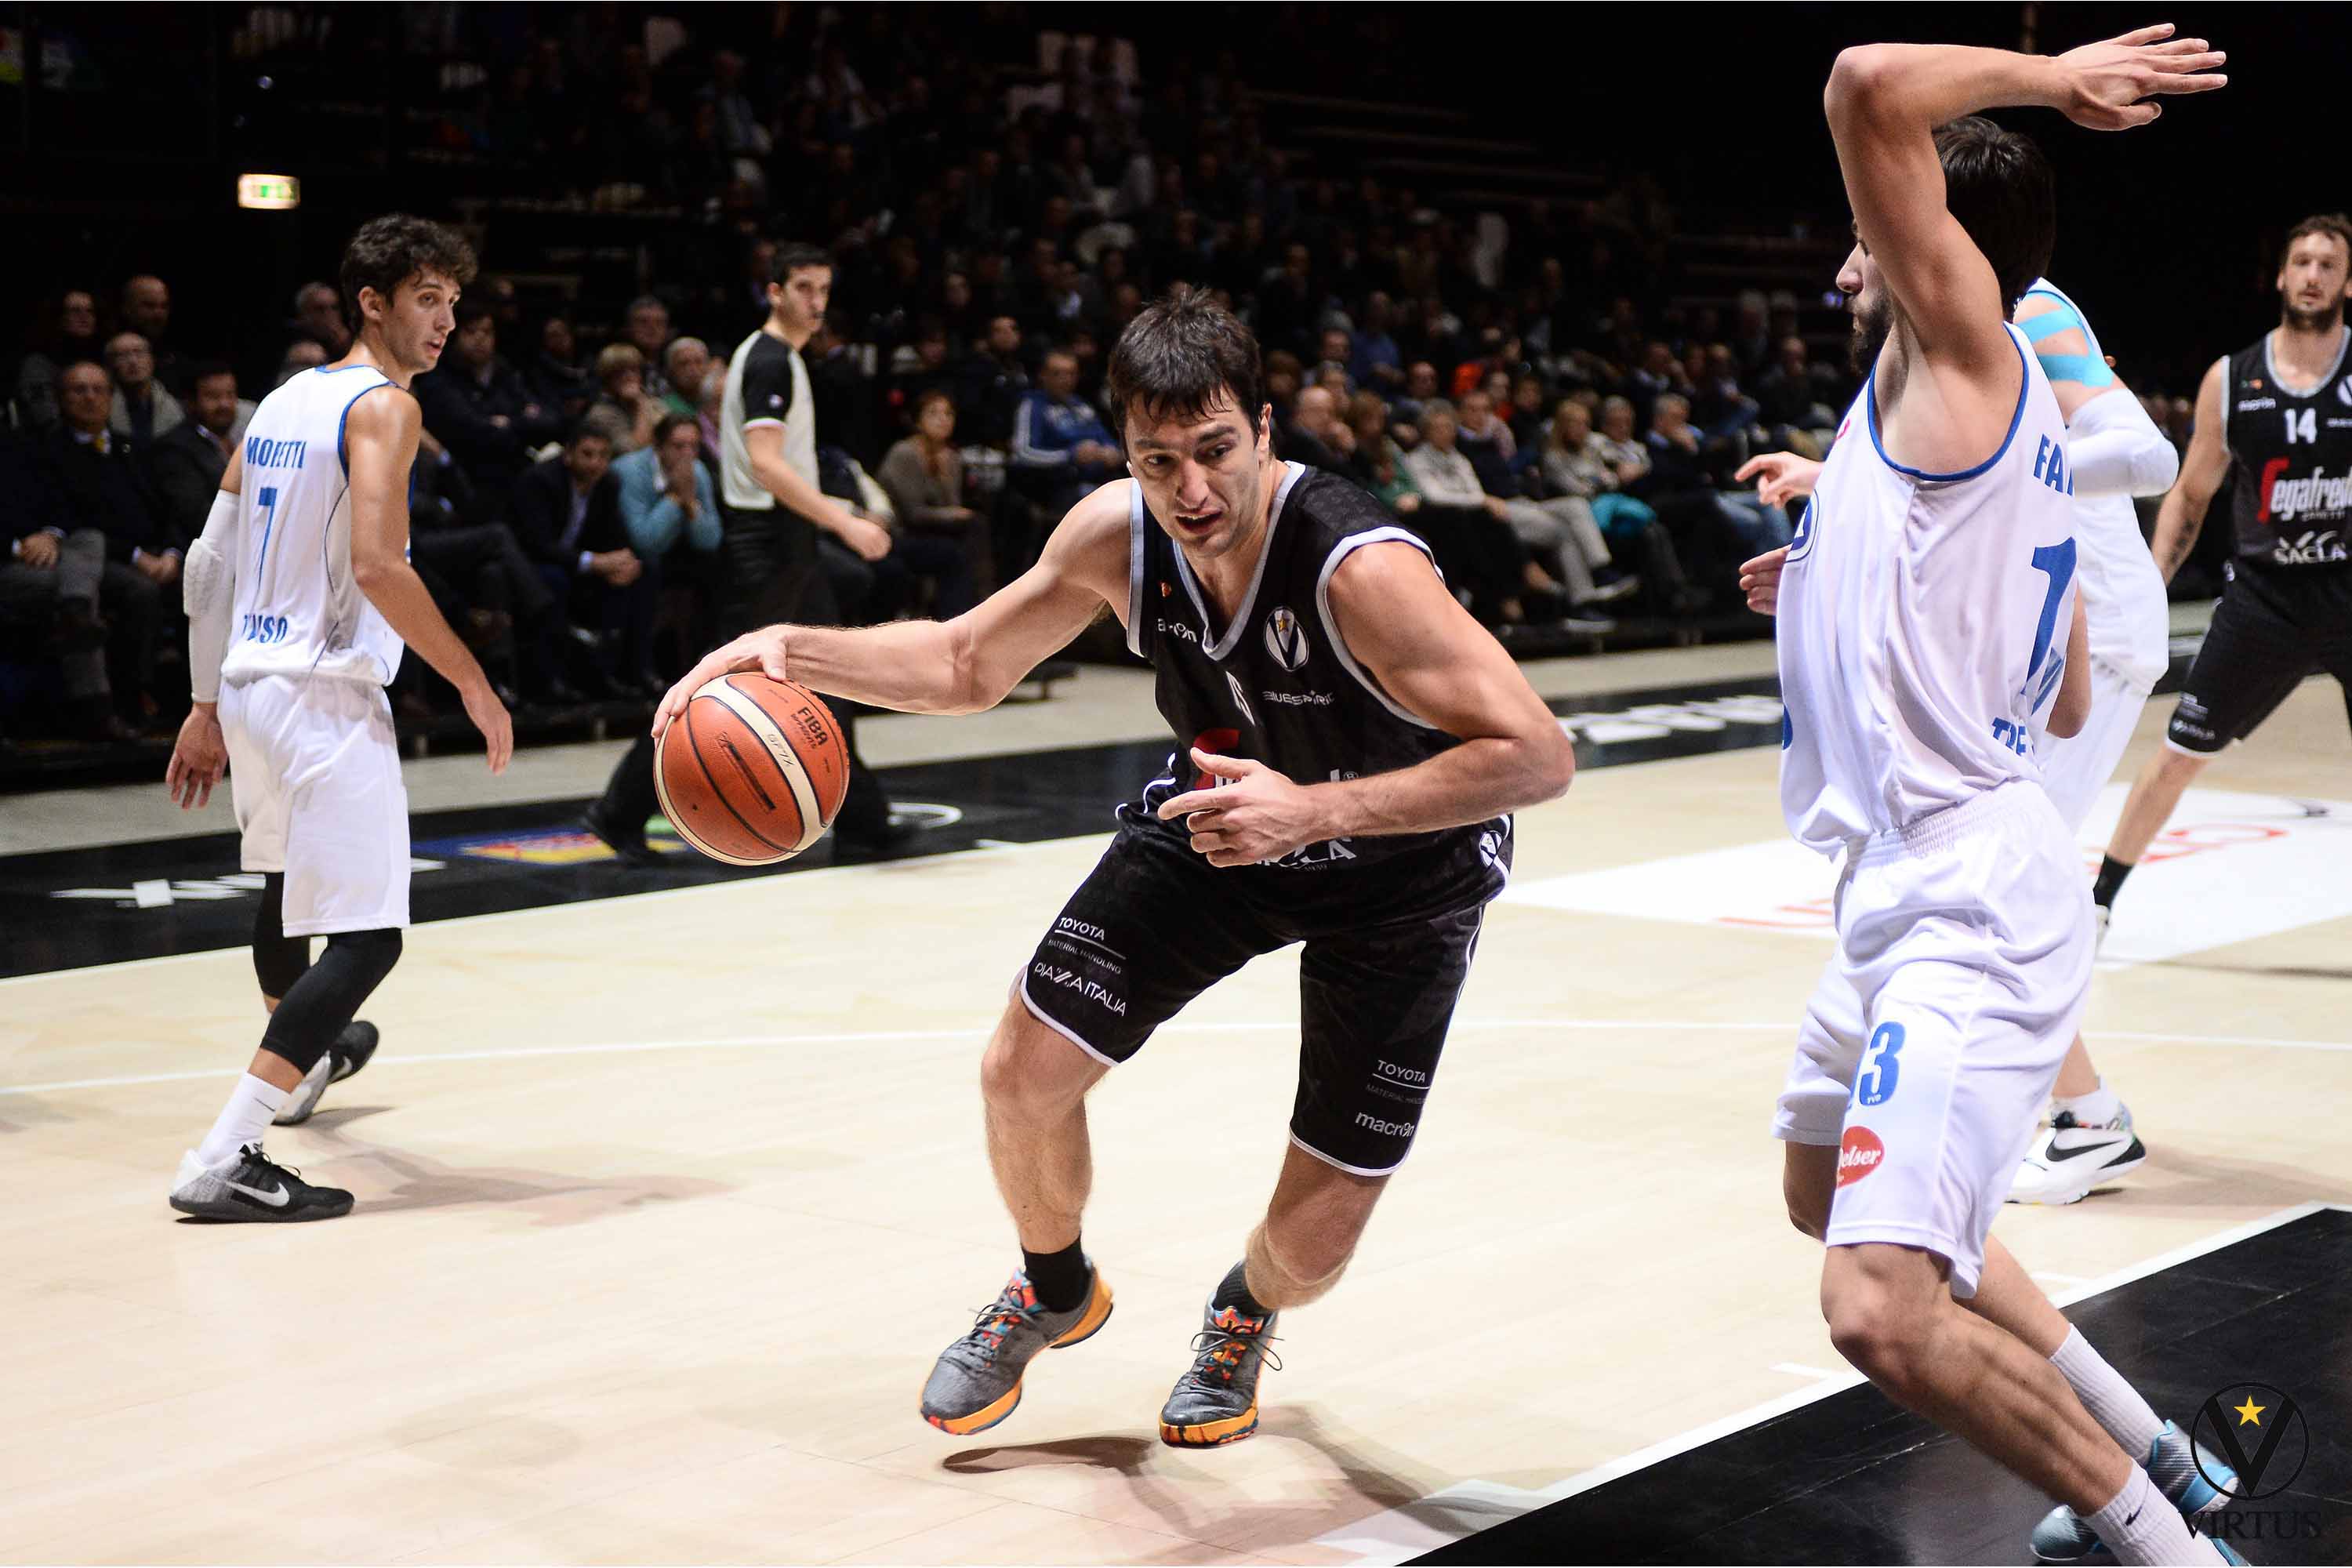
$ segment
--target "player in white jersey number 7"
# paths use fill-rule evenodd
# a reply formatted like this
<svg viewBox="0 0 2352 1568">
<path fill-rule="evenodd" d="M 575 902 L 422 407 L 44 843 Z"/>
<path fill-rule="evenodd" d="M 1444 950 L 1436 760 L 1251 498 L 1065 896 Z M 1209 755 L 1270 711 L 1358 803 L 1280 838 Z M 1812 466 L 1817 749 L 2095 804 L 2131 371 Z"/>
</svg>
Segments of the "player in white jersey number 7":
<svg viewBox="0 0 2352 1568">
<path fill-rule="evenodd" d="M 2056 223 L 2048 166 L 2030 142 L 1995 130 L 1939 140 L 1938 130 L 1994 107 L 2043 105 L 2093 129 L 2127 129 L 2157 117 L 2153 96 L 2219 88 L 2220 54 L 2155 26 L 2051 58 L 1964 47 L 1874 45 L 1840 55 L 1824 100 L 1860 241 L 1838 278 L 1853 302 L 1858 369 L 1865 382 L 1822 470 L 1775 590 L 1784 725 L 1780 796 L 1793 835 L 1841 858 L 1835 950 L 1804 1016 L 1776 1120 L 1791 1221 L 1825 1243 L 1822 1305 L 1837 1349 L 1890 1398 L 1962 1437 L 2062 1503 L 2033 1534 L 2038 1558 L 2076 1562 L 2102 1546 L 2125 1563 L 2228 1561 L 2189 1521 L 2218 1498 L 2189 1461 L 2189 1447 L 2098 1356 L 1988 1234 L 2079 1018 L 2091 975 L 2091 905 L 2071 836 L 2042 786 L 2047 737 L 2078 733 L 2090 710 L 2089 637 L 2074 582 L 2078 550 L 2061 405 L 2011 313 L 2046 264 Z"/>
<path fill-rule="evenodd" d="M 167 769 L 166 786 L 184 808 L 204 805 L 226 771 L 232 774 L 242 869 L 265 877 L 252 950 L 269 1019 L 260 1044 L 207 1135 L 184 1157 L 168 1197 L 172 1209 L 201 1220 L 283 1223 L 337 1217 L 352 1207 L 351 1193 L 309 1183 L 262 1152 L 266 1129 L 307 1121 L 330 1083 L 360 1070 L 375 1049 L 375 1032 L 354 1015 L 398 959 L 408 916 L 410 856 L 406 801 L 385 689 L 408 647 L 452 682 L 484 737 L 490 771 L 502 772 L 512 747 L 510 721 L 473 655 L 442 616 L 408 560 L 407 482 L 423 426 L 409 384 L 436 363 L 475 258 L 460 237 L 429 221 L 395 214 L 363 225 L 346 247 L 340 277 L 356 339 L 344 359 L 289 378 L 256 410 L 184 570 L 193 704 Z M 325 952 L 311 963 L 311 937 L 326 937 Z"/>
</svg>

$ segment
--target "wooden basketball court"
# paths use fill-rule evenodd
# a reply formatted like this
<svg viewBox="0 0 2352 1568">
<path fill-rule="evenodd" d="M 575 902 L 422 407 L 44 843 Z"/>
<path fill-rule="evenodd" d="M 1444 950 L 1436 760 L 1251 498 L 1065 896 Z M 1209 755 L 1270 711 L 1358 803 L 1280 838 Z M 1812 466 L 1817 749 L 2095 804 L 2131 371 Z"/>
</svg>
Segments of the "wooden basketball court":
<svg viewBox="0 0 2352 1568">
<path fill-rule="evenodd" d="M 1816 1251 L 1783 1218 L 1769 1117 L 1800 1006 L 1825 954 L 1829 869 L 1785 845 L 1766 744 L 1584 772 L 1565 800 L 1522 816 L 1513 891 L 1493 911 L 1420 1139 L 1340 1289 L 1286 1320 L 1260 1436 L 1224 1451 L 1165 1449 L 1153 1425 L 1209 1292 L 1257 1216 L 1282 1155 L 1295 1068 L 1296 962 L 1276 954 L 1214 991 L 1099 1089 L 1092 1107 L 1097 1179 L 1086 1237 L 1119 1303 L 1105 1332 L 1034 1364 L 1018 1413 L 981 1436 L 945 1437 L 915 1413 L 927 1369 L 1019 1260 L 982 1150 L 976 1060 L 1013 974 L 1103 841 L 1100 833 L 422 923 L 371 1008 L 384 1048 L 308 1126 L 272 1134 L 272 1153 L 360 1197 L 349 1220 L 285 1228 L 179 1224 L 163 1204 L 170 1174 L 254 1046 L 260 1016 L 241 947 L 0 981 L 0 1123 L 15 1198 L 0 1226 L 0 1318 L 15 1330 L 0 1441 L 0 1559 L 50 1563 L 1348 1563 L 1399 1560 L 1850 1383 L 1818 1317 Z M 2122 897 L 2089 1016 L 2095 1058 L 2132 1106 L 2154 1158 L 2122 1187 L 2066 1209 L 2008 1208 L 1998 1232 L 2062 1299 L 2195 1256 L 2291 1208 L 2352 1200 L 2352 751 L 2338 689 L 2315 681 L 2222 763 Z M 1548 693 L 1593 690 L 1598 664 L 1549 667 Z M 2156 743 L 2169 699 L 2146 714 L 2125 778 Z"/>
</svg>

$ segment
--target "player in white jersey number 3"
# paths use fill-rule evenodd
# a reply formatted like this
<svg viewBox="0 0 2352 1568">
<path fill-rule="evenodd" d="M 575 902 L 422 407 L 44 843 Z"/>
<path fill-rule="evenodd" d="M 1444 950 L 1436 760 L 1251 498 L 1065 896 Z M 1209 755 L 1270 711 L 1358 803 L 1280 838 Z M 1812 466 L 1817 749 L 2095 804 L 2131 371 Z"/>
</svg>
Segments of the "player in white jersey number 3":
<svg viewBox="0 0 2352 1568">
<path fill-rule="evenodd" d="M 2063 739 L 2041 755 L 2042 784 L 2071 833 L 2079 831 L 2134 735 L 2137 721 L 2168 662 L 2168 608 L 2164 578 L 2140 533 L 2130 497 L 2164 494 L 2179 470 L 2177 453 L 2110 366 L 2088 321 L 2074 300 L 2044 278 L 2036 278 L 2011 316 L 2027 336 L 2066 420 L 2064 478 L 2075 509 L 2076 567 L 2088 631 L 2091 710 L 2083 732 Z M 2052 1124 L 2037 1135 L 2011 1182 L 2010 1202 L 2069 1205 L 2137 1168 L 2148 1158 L 2126 1105 L 2096 1071 L 2079 1033 L 2061 1068 L 2051 1104 Z M 1812 493 L 1823 465 L 1793 453 L 1773 453 L 1751 458 L 1738 477 L 1760 477 L 1759 496 L 1768 506 Z M 1742 566 L 1753 607 L 1769 614 L 1789 550 L 1785 547 Z M 1937 145 L 1948 162 L 1957 149 L 2008 134 L 1982 118 L 1972 117 L 1939 130 Z"/>
<path fill-rule="evenodd" d="M 2025 138 L 1956 122 L 1992 107 L 2045 105 L 2093 129 L 2125 129 L 2156 117 L 2147 96 L 2220 87 L 2219 55 L 2158 26 L 2051 58 L 1964 47 L 1874 46 L 1842 54 L 1825 100 L 1860 242 L 1838 279 L 1853 301 L 1858 369 L 1865 377 L 1791 545 L 1776 591 L 1784 726 L 1780 797 L 1792 834 L 1841 861 L 1835 952 L 1810 1003 L 1776 1119 L 1790 1219 L 1826 1244 L 1821 1298 L 1834 1344 L 1885 1394 L 1969 1442 L 2060 1501 L 2032 1543 L 2043 1561 L 2078 1561 L 2102 1547 L 2125 1563 L 2227 1561 L 2190 1521 L 2220 1497 L 2197 1473 L 2187 1441 L 2106 1364 L 1989 1234 L 2085 1003 L 2094 943 L 2090 900 L 2071 834 L 2042 784 L 2047 737 L 2082 731 L 2093 695 L 2063 414 L 2029 340 L 2008 318 L 2047 262 L 2056 221 L 2048 165 Z"/>
<path fill-rule="evenodd" d="M 454 325 L 453 304 L 475 268 L 470 248 L 451 231 L 398 214 L 365 224 L 347 245 L 340 275 L 357 339 L 343 360 L 295 376 L 262 402 L 227 467 L 202 536 L 188 552 L 184 574 L 194 704 L 168 766 L 166 785 L 184 808 L 204 805 L 226 771 L 231 775 L 244 869 L 266 878 L 252 952 L 268 1019 L 259 1047 L 205 1138 L 181 1161 L 169 1206 L 204 1220 L 287 1222 L 337 1217 L 352 1208 L 352 1194 L 308 1183 L 262 1152 L 266 1128 L 307 1121 L 329 1084 L 364 1067 L 376 1037 L 353 1017 L 398 958 L 408 917 L 409 845 L 406 801 L 385 688 L 409 646 L 456 687 L 485 739 L 490 771 L 502 772 L 511 750 L 510 721 L 477 661 L 440 614 L 408 561 L 407 482 L 423 427 L 410 382 L 434 367 Z M 326 937 L 324 953 L 310 963 L 311 937 Z"/>
</svg>

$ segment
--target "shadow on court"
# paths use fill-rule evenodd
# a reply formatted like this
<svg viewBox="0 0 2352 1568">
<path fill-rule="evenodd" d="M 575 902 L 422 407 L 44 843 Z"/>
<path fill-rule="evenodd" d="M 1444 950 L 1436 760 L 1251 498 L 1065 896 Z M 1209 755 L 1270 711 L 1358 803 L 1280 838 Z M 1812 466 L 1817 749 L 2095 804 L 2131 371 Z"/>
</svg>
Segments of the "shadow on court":
<svg viewBox="0 0 2352 1568">
<path fill-rule="evenodd" d="M 354 1214 L 380 1214 L 486 1204 L 520 1210 L 541 1227 L 590 1223 L 651 1204 L 677 1202 L 724 1194 L 738 1190 L 735 1184 L 694 1177 L 654 1175 L 589 1177 L 510 1167 L 466 1168 L 350 1137 L 346 1130 L 353 1123 L 391 1108 L 362 1105 L 320 1112 L 304 1128 L 324 1137 L 339 1156 L 364 1159 L 398 1179 L 392 1188 L 358 1191 Z"/>
<path fill-rule="evenodd" d="M 1315 1407 L 1308 1404 L 1268 1409 L 1252 1443 L 1298 1441 L 1317 1449 L 1339 1473 L 1321 1485 L 1297 1489 L 1280 1502 L 1259 1502 L 1223 1492 L 1204 1494 L 1196 1479 L 1188 1479 L 1183 1488 L 1160 1477 L 1158 1467 L 1181 1453 L 1190 1456 L 1205 1450 L 1171 1450 L 1153 1436 L 1106 1435 L 1022 1445 L 1000 1445 L 963 1449 L 941 1461 L 941 1468 L 961 1475 L 982 1475 L 1042 1466 L 1082 1466 L 1117 1472 L 1125 1479 L 1133 1496 L 1151 1510 L 1170 1531 L 1193 1541 L 1243 1552 L 1261 1543 L 1296 1544 L 1377 1511 L 1411 1507 L 1451 1480 L 1352 1435 L 1343 1438 L 1327 1429 Z M 1192 1561 L 1180 1551 L 1167 1561 Z"/>
</svg>

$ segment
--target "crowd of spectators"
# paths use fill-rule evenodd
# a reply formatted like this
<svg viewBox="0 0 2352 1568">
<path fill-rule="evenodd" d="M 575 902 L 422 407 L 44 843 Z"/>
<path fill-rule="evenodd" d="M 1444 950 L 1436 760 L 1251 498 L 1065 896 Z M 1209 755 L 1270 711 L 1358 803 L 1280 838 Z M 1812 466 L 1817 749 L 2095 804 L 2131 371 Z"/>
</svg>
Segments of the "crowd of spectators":
<svg viewBox="0 0 2352 1568">
<path fill-rule="evenodd" d="M 1294 167 L 1266 136 L 1231 55 L 1139 71 L 1128 47 L 1070 37 L 1041 73 L 994 65 L 929 11 L 759 10 L 759 37 L 721 8 L 610 37 L 621 10 L 550 11 L 546 32 L 472 37 L 467 6 L 416 6 L 443 47 L 473 47 L 485 66 L 479 102 L 444 120 L 442 139 L 586 209 L 666 214 L 636 299 L 540 291 L 550 268 L 492 214 L 478 237 L 488 272 L 464 297 L 442 366 L 415 384 L 426 433 L 411 491 L 415 560 L 452 620 L 522 702 L 647 694 L 697 652 L 725 592 L 724 516 L 712 487 L 727 361 L 761 320 L 777 239 L 814 241 L 837 258 L 832 316 L 805 350 L 827 489 L 892 530 L 863 614 L 954 613 L 1025 565 L 1068 505 L 1124 468 L 1100 391 L 1108 348 L 1144 304 L 1180 281 L 1208 289 L 1254 323 L 1264 351 L 1278 453 L 1349 474 L 1427 539 L 1472 610 L 1496 627 L 1736 611 L 1735 563 L 1789 537 L 1790 520 L 1731 479 L 1753 452 L 1822 449 L 1853 388 L 1841 343 L 1810 346 L 1793 298 L 1750 289 L 1719 304 L 1675 301 L 1662 280 L 1660 203 L 1638 177 L 1606 200 L 1531 204 L 1465 222 L 1384 181 Z M 137 275 L 109 297 L 79 288 L 54 299 L 5 386 L 14 416 L 1 431 L 0 668 L 47 667 L 72 730 L 103 738 L 170 719 L 178 563 L 260 393 L 349 349 L 352 331 L 332 282 L 305 282 L 273 331 L 243 333 L 244 366 L 184 354 L 165 278 Z M 412 716 L 438 700 L 413 668 L 395 696 Z M 24 692 L 0 688 L 0 725 Z"/>
</svg>

